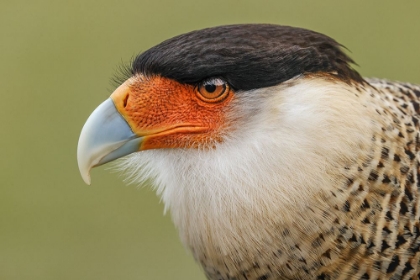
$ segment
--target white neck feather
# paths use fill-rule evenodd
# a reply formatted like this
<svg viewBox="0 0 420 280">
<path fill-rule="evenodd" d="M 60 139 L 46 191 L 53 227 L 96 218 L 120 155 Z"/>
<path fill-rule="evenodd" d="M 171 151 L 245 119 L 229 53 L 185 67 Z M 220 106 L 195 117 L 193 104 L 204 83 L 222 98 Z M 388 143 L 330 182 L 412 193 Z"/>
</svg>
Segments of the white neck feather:
<svg viewBox="0 0 420 280">
<path fill-rule="evenodd" d="M 354 88 L 338 81 L 319 77 L 301 77 L 274 87 L 237 93 L 237 97 L 231 107 L 230 118 L 236 126 L 214 150 L 174 149 L 151 150 L 133 154 L 120 161 L 119 168 L 128 172 L 132 181 L 138 184 L 151 177 L 157 191 L 172 214 L 173 220 L 179 230 L 182 241 L 192 249 L 195 255 L 217 253 L 227 255 L 242 247 L 245 240 L 269 245 L 278 233 L 279 228 L 293 226 L 304 232 L 318 231 L 317 219 L 308 218 L 307 205 L 312 204 L 324 211 L 330 209 L 325 203 L 325 197 L 331 196 L 331 191 L 345 184 L 345 165 L 361 155 L 358 151 L 371 145 L 371 135 L 363 132 L 370 130 L 371 123 L 361 117 L 367 109 L 360 105 L 360 97 L 356 97 Z"/>
</svg>

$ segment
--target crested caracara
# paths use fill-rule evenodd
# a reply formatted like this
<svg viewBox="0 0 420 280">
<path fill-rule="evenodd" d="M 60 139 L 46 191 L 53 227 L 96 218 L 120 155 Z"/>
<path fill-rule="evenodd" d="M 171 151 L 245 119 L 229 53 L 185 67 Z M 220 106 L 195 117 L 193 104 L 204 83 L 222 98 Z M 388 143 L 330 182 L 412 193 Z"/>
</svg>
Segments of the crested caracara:
<svg viewBox="0 0 420 280">
<path fill-rule="evenodd" d="M 82 129 L 77 154 L 81 174 L 86 183 L 90 183 L 89 169 L 121 157 L 118 166 L 132 182 L 139 183 L 151 178 L 158 193 L 170 211 L 183 243 L 189 248 L 210 279 L 418 279 L 420 271 L 419 130 L 420 86 L 375 79 L 363 79 L 351 66 L 352 61 L 335 40 L 316 32 L 287 26 L 248 24 L 215 27 L 188 33 L 169 39 L 137 56 L 131 64 L 129 77 L 91 115 Z"/>
</svg>

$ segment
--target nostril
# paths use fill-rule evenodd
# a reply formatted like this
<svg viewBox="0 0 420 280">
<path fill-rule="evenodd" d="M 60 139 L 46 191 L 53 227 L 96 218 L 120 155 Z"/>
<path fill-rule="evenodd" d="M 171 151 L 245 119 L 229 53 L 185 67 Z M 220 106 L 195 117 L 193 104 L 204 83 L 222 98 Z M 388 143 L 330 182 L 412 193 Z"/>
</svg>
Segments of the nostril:
<svg viewBox="0 0 420 280">
<path fill-rule="evenodd" d="M 124 99 L 123 105 L 125 109 L 126 107 L 128 102 L 129 94 L 127 94 Z"/>
</svg>

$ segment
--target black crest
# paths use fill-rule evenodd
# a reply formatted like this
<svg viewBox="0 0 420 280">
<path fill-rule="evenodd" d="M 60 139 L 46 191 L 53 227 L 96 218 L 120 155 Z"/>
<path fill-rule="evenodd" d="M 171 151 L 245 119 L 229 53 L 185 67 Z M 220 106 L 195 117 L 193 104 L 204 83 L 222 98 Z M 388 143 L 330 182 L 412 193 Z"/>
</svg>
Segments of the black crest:
<svg viewBox="0 0 420 280">
<path fill-rule="evenodd" d="M 171 38 L 137 56 L 132 64 L 132 73 L 156 74 L 188 84 L 196 84 L 204 79 L 214 77 L 224 78 L 235 90 L 248 90 L 276 85 L 298 75 L 310 73 L 332 73 L 341 79 L 348 81 L 362 81 L 361 76 L 349 66 L 353 61 L 341 50 L 341 45 L 329 37 L 319 33 L 304 29 L 291 27 L 265 24 L 244 24 L 223 26 L 194 31 Z"/>
</svg>

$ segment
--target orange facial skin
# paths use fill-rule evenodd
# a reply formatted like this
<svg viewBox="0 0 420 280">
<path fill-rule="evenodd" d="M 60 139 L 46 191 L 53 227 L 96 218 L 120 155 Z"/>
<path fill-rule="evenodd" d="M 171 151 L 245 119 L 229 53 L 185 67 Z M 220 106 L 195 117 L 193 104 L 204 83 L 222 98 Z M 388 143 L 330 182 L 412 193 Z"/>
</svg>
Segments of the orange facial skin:
<svg viewBox="0 0 420 280">
<path fill-rule="evenodd" d="M 229 89 L 224 98 L 215 102 L 208 102 L 201 96 L 196 87 L 190 85 L 182 84 L 170 79 L 157 76 L 146 77 L 138 74 L 128 80 L 115 90 L 111 97 L 117 109 L 127 122 L 134 133 L 141 137 L 144 137 L 139 150 L 162 148 L 212 148 L 216 142 L 221 141 L 221 132 L 225 126 L 225 115 L 227 106 L 232 100 L 234 96 L 233 91 Z"/>
</svg>

